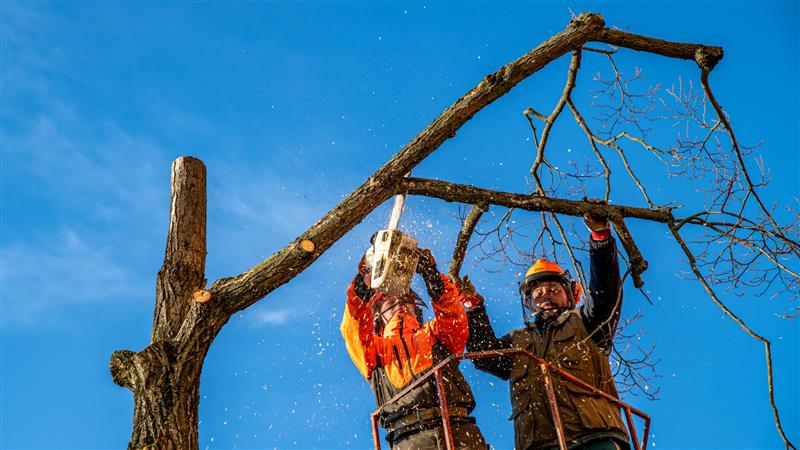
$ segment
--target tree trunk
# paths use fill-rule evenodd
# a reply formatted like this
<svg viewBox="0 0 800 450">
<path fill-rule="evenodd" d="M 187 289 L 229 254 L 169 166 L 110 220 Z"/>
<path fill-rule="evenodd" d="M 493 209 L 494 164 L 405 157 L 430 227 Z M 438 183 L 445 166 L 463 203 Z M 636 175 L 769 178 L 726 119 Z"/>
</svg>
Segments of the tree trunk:
<svg viewBox="0 0 800 450">
<path fill-rule="evenodd" d="M 111 364 L 112 377 L 116 383 L 129 388 L 133 391 L 135 401 L 133 430 L 128 450 L 143 449 L 178 450 L 198 448 L 198 426 L 199 378 L 202 359 L 179 363 L 177 351 L 172 344 L 161 341 L 155 343 L 138 353 L 127 351 L 117 351 L 112 355 Z"/>
<path fill-rule="evenodd" d="M 156 294 L 151 345 L 137 353 L 125 350 L 113 352 L 109 366 L 114 382 L 132 390 L 135 402 L 133 430 L 128 449 L 190 450 L 198 448 L 198 416 L 200 375 L 204 358 L 213 338 L 228 318 L 215 306 L 204 307 L 200 312 L 192 310 L 192 294 L 205 286 L 204 271 L 206 251 L 206 177 L 205 166 L 200 160 L 190 157 L 181 157 L 172 164 L 170 218 L 164 262 L 156 280 Z"/>
</svg>

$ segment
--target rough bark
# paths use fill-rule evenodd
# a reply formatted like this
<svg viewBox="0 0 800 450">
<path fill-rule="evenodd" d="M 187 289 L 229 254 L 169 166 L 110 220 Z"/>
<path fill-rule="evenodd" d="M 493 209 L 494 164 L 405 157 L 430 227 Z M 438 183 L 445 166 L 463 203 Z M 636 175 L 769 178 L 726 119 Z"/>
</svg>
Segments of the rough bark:
<svg viewBox="0 0 800 450">
<path fill-rule="evenodd" d="M 111 360 L 111 372 L 115 382 L 132 390 L 134 394 L 134 422 L 132 436 L 127 448 L 131 450 L 136 449 L 155 449 L 176 450 L 198 448 L 197 432 L 198 422 L 199 388 L 199 368 L 201 361 L 195 362 L 197 378 L 187 377 L 185 367 L 179 363 L 176 349 L 170 342 L 160 341 L 152 344 L 140 352 L 121 351 L 113 352 Z"/>
<path fill-rule="evenodd" d="M 156 289 L 156 299 L 151 342 L 173 339 L 177 333 L 189 308 L 192 293 L 203 285 L 206 250 L 206 178 L 205 167 L 200 160 L 190 157 L 182 157 L 173 162 L 171 177 L 170 219 L 164 262 L 157 276 Z"/>
<path fill-rule="evenodd" d="M 643 36 L 612 29 L 604 28 L 595 35 L 593 40 L 638 51 L 643 51 L 673 58 L 693 60 L 704 70 L 711 71 L 724 56 L 723 48 L 719 47 L 687 43 L 680 43 Z"/>
<path fill-rule="evenodd" d="M 205 167 L 199 159 L 183 156 L 172 164 L 170 218 L 164 262 L 157 276 L 153 328 L 150 346 L 137 353 L 123 350 L 112 353 L 110 368 L 114 382 L 130 389 L 134 395 L 134 420 L 129 449 L 193 449 L 198 447 L 197 436 L 200 374 L 203 360 L 213 337 L 189 348 L 175 340 L 190 309 L 192 293 L 203 285 L 206 250 L 206 180 Z"/>
<path fill-rule="evenodd" d="M 439 198 L 446 201 L 473 204 L 485 203 L 532 211 L 544 211 L 573 216 L 582 216 L 589 213 L 603 217 L 610 215 L 622 218 L 638 218 L 667 224 L 673 217 L 669 209 L 651 209 L 620 205 L 608 205 L 585 201 L 579 201 L 528 194 L 511 193 L 480 188 L 473 186 L 446 182 L 438 180 L 414 178 L 407 178 L 402 181 L 398 188 L 398 193 L 417 195 Z"/>
</svg>

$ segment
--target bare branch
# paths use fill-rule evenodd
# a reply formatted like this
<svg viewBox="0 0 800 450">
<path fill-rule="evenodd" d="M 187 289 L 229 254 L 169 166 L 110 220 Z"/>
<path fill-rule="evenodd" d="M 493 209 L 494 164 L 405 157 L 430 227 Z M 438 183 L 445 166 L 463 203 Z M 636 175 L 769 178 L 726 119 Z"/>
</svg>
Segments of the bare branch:
<svg viewBox="0 0 800 450">
<path fill-rule="evenodd" d="M 797 449 L 786 436 L 781 423 L 777 407 L 775 402 L 773 376 L 773 366 L 771 354 L 771 344 L 769 340 L 756 333 L 745 324 L 743 320 L 730 310 L 718 297 L 704 277 L 697 266 L 695 257 L 682 237 L 679 233 L 674 223 L 669 223 L 670 230 L 686 256 L 693 272 L 704 288 L 712 300 L 726 315 L 732 319 L 749 335 L 756 340 L 764 344 L 767 367 L 767 378 L 769 399 L 777 429 L 787 449 Z"/>
<path fill-rule="evenodd" d="M 644 284 L 641 275 L 646 271 L 648 264 L 641 254 L 622 217 L 614 215 L 609 217 L 629 257 L 631 267 L 630 268 L 635 288 L 641 288 Z"/>
<path fill-rule="evenodd" d="M 605 159 L 597 147 L 595 141 L 599 141 L 590 130 L 583 117 L 577 109 L 571 99 L 569 99 L 568 103 L 575 119 L 578 124 L 587 136 L 590 145 L 594 153 L 600 162 L 604 170 L 605 176 L 605 192 L 604 199 L 607 203 L 610 197 L 611 187 L 610 176 L 611 178 L 611 171 Z"/>
<path fill-rule="evenodd" d="M 623 218 L 629 217 L 643 219 L 661 223 L 668 223 L 673 218 L 669 209 L 650 209 L 628 206 L 596 204 L 596 203 L 505 192 L 480 188 L 469 185 L 458 184 L 437 180 L 414 178 L 408 178 L 402 180 L 398 186 L 397 193 L 401 193 L 439 198 L 446 201 L 473 204 L 482 202 L 531 211 L 544 211 L 567 215 L 582 217 L 586 213 L 592 213 L 601 216 L 616 215 Z"/>
<path fill-rule="evenodd" d="M 722 122 L 726 130 L 730 137 L 732 148 L 737 158 L 741 172 L 748 184 L 747 191 L 755 199 L 765 216 L 768 217 L 775 230 L 785 238 L 781 226 L 777 224 L 772 215 L 772 211 L 767 209 L 756 190 L 742 155 L 742 152 L 728 119 L 717 100 L 715 99 L 708 80 L 709 70 L 704 68 L 701 74 L 701 82 L 708 98 L 716 111 L 719 121 Z M 800 251 L 794 248 L 792 249 L 796 257 L 800 255 Z"/>
<path fill-rule="evenodd" d="M 618 30 L 605 28 L 595 35 L 593 40 L 638 51 L 643 51 L 669 57 L 696 61 L 700 67 L 706 70 L 712 70 L 724 55 L 722 47 L 708 46 L 699 44 L 679 43 L 638 35 Z"/>
<path fill-rule="evenodd" d="M 568 72 L 567 81 L 562 94 L 556 105 L 551 113 L 548 117 L 540 139 L 537 144 L 537 155 L 534 163 L 530 171 L 535 180 L 538 193 L 544 195 L 544 191 L 539 176 L 539 168 L 544 160 L 544 151 L 553 125 L 565 106 L 575 86 L 577 73 L 580 67 L 581 55 L 580 49 L 572 51 L 572 57 Z"/>
<path fill-rule="evenodd" d="M 467 249 L 470 239 L 479 220 L 483 213 L 487 211 L 488 207 L 485 203 L 473 205 L 463 222 L 457 240 L 449 267 L 449 275 L 458 278 L 459 274 Z"/>
</svg>

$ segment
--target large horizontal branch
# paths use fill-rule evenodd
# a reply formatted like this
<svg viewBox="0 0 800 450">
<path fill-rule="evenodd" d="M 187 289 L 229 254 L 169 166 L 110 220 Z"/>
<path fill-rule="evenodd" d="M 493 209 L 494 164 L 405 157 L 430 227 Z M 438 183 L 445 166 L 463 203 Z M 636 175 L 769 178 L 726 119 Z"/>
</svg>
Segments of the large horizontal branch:
<svg viewBox="0 0 800 450">
<path fill-rule="evenodd" d="M 592 40 L 601 42 L 638 51 L 643 51 L 669 57 L 696 61 L 701 68 L 711 71 L 722 58 L 724 53 L 721 47 L 698 44 L 673 42 L 639 35 L 612 29 L 605 28 L 598 31 Z"/>
<path fill-rule="evenodd" d="M 582 216 L 587 213 L 603 216 L 610 216 L 622 218 L 635 218 L 663 223 L 675 220 L 669 209 L 651 209 L 620 205 L 611 205 L 549 197 L 544 197 L 532 194 L 522 194 L 491 190 L 463 184 L 458 184 L 437 180 L 414 178 L 402 179 L 396 193 L 434 197 L 450 202 L 456 202 L 470 204 L 479 204 L 486 203 L 531 211 L 544 211 L 573 216 Z"/>
<path fill-rule="evenodd" d="M 284 248 L 246 272 L 234 278 L 218 280 L 211 289 L 213 297 L 225 304 L 225 309 L 230 313 L 246 308 L 276 288 L 287 282 L 306 268 L 348 231 L 358 224 L 376 207 L 387 199 L 403 176 L 436 149 L 480 110 L 507 92 L 524 79 L 566 53 L 585 44 L 604 24 L 603 18 L 596 14 L 583 14 L 570 23 L 565 30 L 541 44 L 531 51 L 486 77 L 482 82 L 454 103 L 390 160 L 338 205 L 304 233 Z M 313 250 L 307 251 L 301 248 L 300 242 L 313 243 Z"/>
</svg>

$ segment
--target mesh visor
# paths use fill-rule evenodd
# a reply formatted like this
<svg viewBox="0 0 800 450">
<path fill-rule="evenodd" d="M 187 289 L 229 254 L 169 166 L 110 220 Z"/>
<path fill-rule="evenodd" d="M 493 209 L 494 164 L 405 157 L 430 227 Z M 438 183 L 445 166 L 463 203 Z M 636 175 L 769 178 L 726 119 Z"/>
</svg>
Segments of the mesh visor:
<svg viewBox="0 0 800 450">
<path fill-rule="evenodd" d="M 382 315 L 389 310 L 399 304 L 408 303 L 413 305 L 418 308 L 427 308 L 427 304 L 412 290 L 402 296 L 384 296 L 381 300 L 375 301 L 372 305 L 373 314 L 378 314 Z"/>
</svg>

